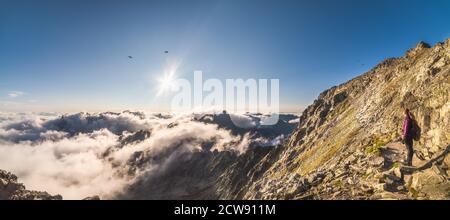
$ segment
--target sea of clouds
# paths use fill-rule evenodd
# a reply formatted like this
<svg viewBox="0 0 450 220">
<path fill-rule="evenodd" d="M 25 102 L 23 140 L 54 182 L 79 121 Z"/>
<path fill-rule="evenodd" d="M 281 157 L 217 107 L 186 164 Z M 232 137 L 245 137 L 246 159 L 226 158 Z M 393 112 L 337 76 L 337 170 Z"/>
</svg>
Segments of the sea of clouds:
<svg viewBox="0 0 450 220">
<path fill-rule="evenodd" d="M 6 170 L 16 174 L 28 189 L 46 191 L 52 194 L 60 194 L 66 199 L 80 199 L 90 196 L 99 195 L 103 198 L 112 198 L 126 186 L 134 182 L 140 174 L 155 170 L 161 171 L 171 163 L 176 163 L 177 155 L 199 151 L 230 151 L 240 154 L 246 151 L 252 138 L 248 134 L 240 135 L 233 134 L 230 130 L 224 129 L 215 124 L 197 121 L 193 115 L 180 115 L 176 116 L 127 111 L 120 113 L 98 113 L 94 114 L 82 113 L 67 115 L 61 115 L 50 113 L 0 113 L 0 169 Z M 162 159 L 143 167 L 136 168 L 134 162 L 137 152 L 144 152 L 147 157 Z M 234 119 L 244 127 L 256 126 L 251 117 L 232 115 Z M 281 143 L 282 136 L 272 140 L 264 140 L 262 146 Z M 133 137 L 138 131 L 146 131 L 150 135 L 142 137 Z"/>
</svg>

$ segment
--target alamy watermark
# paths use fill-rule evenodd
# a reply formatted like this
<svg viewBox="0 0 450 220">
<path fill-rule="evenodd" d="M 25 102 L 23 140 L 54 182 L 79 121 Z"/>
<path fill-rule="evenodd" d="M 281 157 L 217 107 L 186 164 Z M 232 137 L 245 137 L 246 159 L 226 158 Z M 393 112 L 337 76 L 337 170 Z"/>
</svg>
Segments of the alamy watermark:
<svg viewBox="0 0 450 220">
<path fill-rule="evenodd" d="M 261 120 L 261 124 L 268 125 L 272 125 L 278 123 L 279 105 L 279 79 L 239 79 L 225 79 L 225 86 L 221 80 L 214 78 L 204 80 L 202 71 L 194 71 L 193 85 L 188 79 L 179 78 L 171 80 L 170 86 L 170 91 L 176 93 L 172 98 L 171 103 L 171 112 L 176 113 L 189 111 L 218 110 L 225 110 L 230 113 L 259 113 L 263 112 L 268 115 Z"/>
</svg>

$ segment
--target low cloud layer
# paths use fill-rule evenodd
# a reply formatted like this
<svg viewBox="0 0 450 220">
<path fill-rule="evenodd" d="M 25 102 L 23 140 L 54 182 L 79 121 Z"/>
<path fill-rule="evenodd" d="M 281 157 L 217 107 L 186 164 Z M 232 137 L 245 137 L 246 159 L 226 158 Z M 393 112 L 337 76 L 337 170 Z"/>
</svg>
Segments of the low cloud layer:
<svg viewBox="0 0 450 220">
<path fill-rule="evenodd" d="M 250 144 L 251 138 L 248 134 L 236 135 L 226 129 L 220 128 L 215 124 L 200 122 L 187 115 L 178 117 L 156 114 L 148 114 L 131 112 L 107 113 L 94 114 L 82 113 L 62 116 L 48 113 L 32 114 L 0 113 L 0 168 L 15 173 L 28 188 L 34 190 L 43 190 L 53 194 L 61 194 L 66 199 L 80 199 L 88 196 L 99 195 L 103 198 L 113 198 L 116 193 L 120 193 L 124 187 L 132 183 L 142 174 L 148 175 L 154 171 L 160 172 L 172 163 L 176 163 L 177 156 L 191 152 L 206 151 L 231 151 L 237 154 L 243 153 Z M 251 127 L 253 123 L 246 117 L 236 117 L 242 123 Z M 264 145 L 268 144 L 272 140 L 264 140 Z M 279 143 L 281 139 L 277 138 L 275 142 Z"/>
</svg>

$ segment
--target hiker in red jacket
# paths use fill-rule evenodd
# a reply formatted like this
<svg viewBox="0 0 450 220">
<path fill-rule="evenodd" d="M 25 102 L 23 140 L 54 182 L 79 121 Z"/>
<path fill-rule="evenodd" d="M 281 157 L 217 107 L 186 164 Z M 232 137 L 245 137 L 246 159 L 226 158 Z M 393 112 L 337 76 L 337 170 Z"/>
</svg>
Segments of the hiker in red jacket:
<svg viewBox="0 0 450 220">
<path fill-rule="evenodd" d="M 410 112 L 409 109 L 405 109 L 405 117 L 403 123 L 403 141 L 406 146 L 407 150 L 407 157 L 406 162 L 408 166 L 411 166 L 412 164 L 413 150 L 413 124 L 414 122 Z"/>
</svg>

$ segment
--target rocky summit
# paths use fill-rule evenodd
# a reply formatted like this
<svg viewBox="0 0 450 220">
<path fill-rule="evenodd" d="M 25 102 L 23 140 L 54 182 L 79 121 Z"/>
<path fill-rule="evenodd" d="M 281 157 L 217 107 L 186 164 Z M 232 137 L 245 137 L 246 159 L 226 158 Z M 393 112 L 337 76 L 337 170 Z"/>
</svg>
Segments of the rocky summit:
<svg viewBox="0 0 450 220">
<path fill-rule="evenodd" d="M 228 151 L 210 151 L 207 142 L 201 143 L 206 150 L 193 152 L 180 152 L 174 160 L 171 155 L 163 153 L 156 156 L 144 151 L 136 151 L 128 161 L 126 172 L 120 174 L 137 179 L 112 199 L 362 199 L 450 199 L 450 100 L 450 38 L 444 42 L 431 46 L 423 42 L 419 43 L 402 57 L 386 59 L 369 71 L 349 81 L 322 92 L 314 102 L 303 111 L 297 126 L 283 142 L 274 146 L 254 146 L 239 154 Z M 61 196 L 52 196 L 44 192 L 29 191 L 21 184 L 17 182 L 17 177 L 5 171 L 0 171 L 0 199 L 61 199 Z M 401 140 L 404 107 L 410 110 L 421 129 L 420 139 L 414 142 L 413 166 L 405 166 L 406 149 Z M 169 159 L 177 162 L 165 167 L 164 172 L 154 172 L 150 175 L 135 176 L 138 170 Z M 140 130 L 128 136 L 119 138 L 121 145 L 143 141 L 153 134 L 149 131 Z M 231 127 L 220 118 L 213 118 L 209 123 L 219 120 L 225 128 Z M 283 131 L 291 131 L 288 124 L 279 124 Z M 267 130 L 251 130 L 262 137 Z M 109 149 L 104 155 L 106 161 L 113 149 Z M 101 199 L 93 195 L 85 199 Z"/>
</svg>

